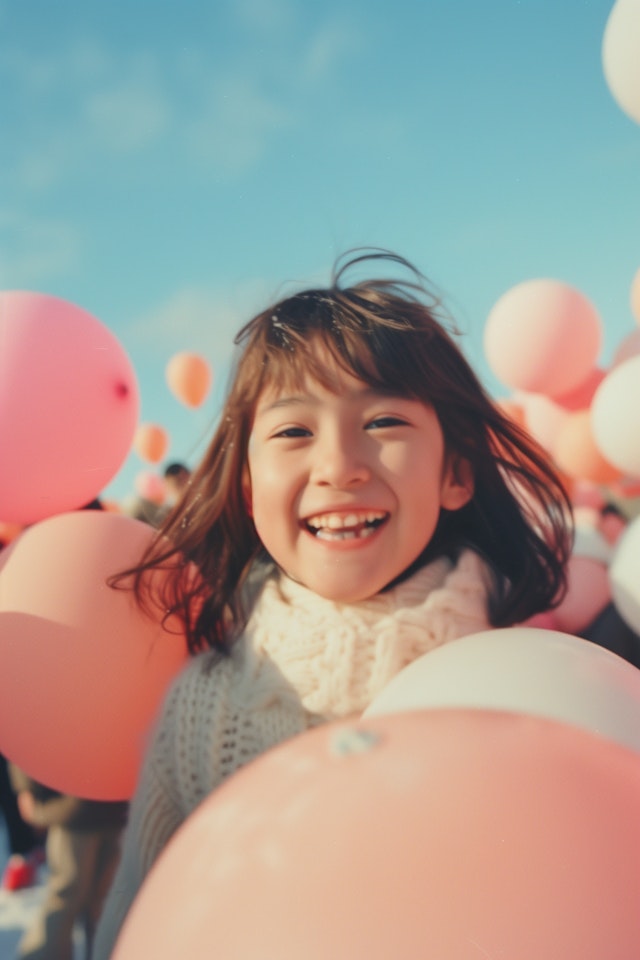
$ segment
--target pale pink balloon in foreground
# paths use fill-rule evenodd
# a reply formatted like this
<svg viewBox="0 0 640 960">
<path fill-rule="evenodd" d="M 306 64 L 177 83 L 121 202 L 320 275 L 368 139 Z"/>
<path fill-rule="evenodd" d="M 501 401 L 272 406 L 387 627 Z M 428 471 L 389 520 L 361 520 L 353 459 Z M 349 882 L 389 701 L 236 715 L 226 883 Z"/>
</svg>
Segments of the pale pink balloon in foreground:
<svg viewBox="0 0 640 960">
<path fill-rule="evenodd" d="M 525 281 L 513 287 L 500 297 L 489 313 L 484 331 L 484 346 L 487 362 L 500 381 L 513 389 L 542 394 L 553 397 L 566 394 L 580 386 L 596 363 L 602 340 L 602 323 L 595 308 L 583 293 L 559 280 L 541 278 Z"/>
<path fill-rule="evenodd" d="M 640 887 L 640 762 L 636 753 L 589 731 L 542 718 L 500 711 L 427 709 L 320 726 L 275 748 L 241 770 L 208 797 L 175 834 L 147 878 L 127 918 L 112 960 L 168 959 L 299 960 L 471 960 L 477 958 L 591 960 L 627 960 L 639 954 L 637 892 Z"/>
<path fill-rule="evenodd" d="M 139 413 L 139 394 L 136 376 L 127 354 L 114 334 L 101 322 L 79 306 L 50 295 L 21 291 L 0 292 L 0 445 L 2 464 L 0 471 L 0 519 L 26 525 L 67 510 L 76 509 L 95 498 L 119 470 L 130 449 Z"/>
</svg>

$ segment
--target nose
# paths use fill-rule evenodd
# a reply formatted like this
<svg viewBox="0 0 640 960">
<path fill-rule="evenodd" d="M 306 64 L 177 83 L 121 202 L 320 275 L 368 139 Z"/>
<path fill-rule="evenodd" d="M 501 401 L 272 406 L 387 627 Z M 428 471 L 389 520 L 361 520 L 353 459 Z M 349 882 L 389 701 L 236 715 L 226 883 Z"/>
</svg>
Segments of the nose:
<svg viewBox="0 0 640 960">
<path fill-rule="evenodd" d="M 361 443 L 351 435 L 337 431 L 323 435 L 316 445 L 312 470 L 313 482 L 338 488 L 345 488 L 364 483 L 371 477 L 371 469 Z"/>
</svg>

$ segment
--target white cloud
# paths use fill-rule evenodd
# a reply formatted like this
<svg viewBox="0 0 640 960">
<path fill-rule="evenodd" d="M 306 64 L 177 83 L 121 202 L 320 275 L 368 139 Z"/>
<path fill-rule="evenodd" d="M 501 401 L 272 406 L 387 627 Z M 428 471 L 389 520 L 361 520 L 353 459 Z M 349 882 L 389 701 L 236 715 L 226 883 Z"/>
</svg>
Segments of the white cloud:
<svg viewBox="0 0 640 960">
<path fill-rule="evenodd" d="M 306 49 L 301 67 L 302 75 L 305 79 L 314 81 L 326 79 L 328 75 L 336 69 L 346 57 L 356 54 L 361 50 L 363 42 L 362 32 L 349 21 L 344 19 L 334 19 L 323 24 L 313 36 Z"/>
<path fill-rule="evenodd" d="M 232 9 L 239 22 L 250 29 L 261 32 L 280 32 L 291 27 L 295 21 L 296 13 L 293 3 L 288 0 L 232 0 Z"/>
<path fill-rule="evenodd" d="M 39 219 L 18 214 L 9 210 L 0 212 L 0 288 L 32 288 L 53 277 L 66 273 L 76 266 L 80 258 L 81 240 L 79 233 L 71 224 L 58 220 Z"/>
<path fill-rule="evenodd" d="M 127 329 L 127 339 L 133 344 L 143 344 L 169 359 L 172 354 L 180 350 L 191 350 L 201 354 L 215 367 L 227 363 L 233 352 L 233 339 L 243 324 L 272 297 L 272 292 L 262 280 L 252 280 L 245 283 L 236 290 L 214 290 L 196 286 L 186 287 L 175 291 L 168 299 L 152 308 L 148 313 L 134 321 Z"/>
<path fill-rule="evenodd" d="M 240 173 L 257 163 L 266 149 L 271 138 L 291 122 L 292 116 L 288 109 L 262 91 L 258 84 L 247 77 L 215 83 L 201 112 L 189 122 L 185 136 L 186 142 L 192 154 L 200 163 L 211 164 L 218 168 L 229 172 Z"/>
<path fill-rule="evenodd" d="M 159 91 L 146 82 L 134 81 L 96 92 L 87 98 L 83 110 L 96 141 L 102 147 L 120 153 L 134 152 L 142 149 L 162 136 L 168 129 L 171 111 L 167 100 Z"/>
</svg>

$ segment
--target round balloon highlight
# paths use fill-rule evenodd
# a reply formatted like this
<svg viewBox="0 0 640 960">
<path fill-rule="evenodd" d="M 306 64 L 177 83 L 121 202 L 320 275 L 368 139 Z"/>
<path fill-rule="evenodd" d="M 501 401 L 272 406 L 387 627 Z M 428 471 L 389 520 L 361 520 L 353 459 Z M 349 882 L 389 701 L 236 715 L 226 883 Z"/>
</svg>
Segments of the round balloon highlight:
<svg viewBox="0 0 640 960">
<path fill-rule="evenodd" d="M 77 509 L 94 499 L 116 474 L 130 450 L 139 412 L 139 394 L 136 376 L 122 345 L 110 330 L 87 311 L 67 301 L 45 294 L 20 291 L 0 292 L 0 448 L 3 454 L 0 475 L 0 519 L 25 525 L 68 510 Z"/>
<path fill-rule="evenodd" d="M 168 684 L 187 659 L 184 633 L 175 622 L 165 630 L 158 617 L 143 615 L 129 590 L 109 588 L 107 578 L 135 564 L 155 533 L 147 524 L 121 515 L 96 511 L 80 511 L 51 517 L 27 529 L 0 554 L 0 751 L 40 782 L 62 792 L 91 799 L 108 800 L 128 799 L 133 793 L 148 733 Z"/>
<path fill-rule="evenodd" d="M 484 333 L 484 346 L 487 362 L 500 381 L 514 389 L 555 397 L 569 393 L 582 384 L 595 366 L 602 339 L 602 326 L 600 318 L 593 305 L 580 291 L 558 280 L 542 278 L 525 281 L 511 288 L 499 298 L 488 315 Z"/>
<path fill-rule="evenodd" d="M 141 888 L 112 955 L 113 960 L 211 958 L 301 960 L 390 960 L 498 958 L 584 960 L 627 960 L 639 952 L 637 892 L 640 887 L 640 765 L 636 754 L 586 731 L 542 719 L 489 711 L 437 710 L 377 717 L 350 725 L 325 725 L 293 739 L 248 765 L 205 800 L 172 839 Z"/>
</svg>

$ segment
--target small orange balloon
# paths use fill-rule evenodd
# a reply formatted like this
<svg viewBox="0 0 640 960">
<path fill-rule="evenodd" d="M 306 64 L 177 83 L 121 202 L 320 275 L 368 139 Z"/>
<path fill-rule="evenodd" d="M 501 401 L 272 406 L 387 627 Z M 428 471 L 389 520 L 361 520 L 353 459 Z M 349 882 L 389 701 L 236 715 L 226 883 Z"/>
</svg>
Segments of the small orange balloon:
<svg viewBox="0 0 640 960">
<path fill-rule="evenodd" d="M 157 463 L 161 461 L 166 454 L 169 444 L 169 439 L 166 431 L 161 427 L 155 424 L 149 423 L 143 423 L 138 426 L 134 437 L 133 448 L 140 458 L 151 463 Z"/>
<path fill-rule="evenodd" d="M 189 407 L 198 407 L 203 403 L 211 386 L 212 376 L 210 367 L 206 360 L 199 354 L 183 351 L 173 356 L 168 363 L 166 370 L 166 378 L 169 388 L 176 398 Z"/>
</svg>

